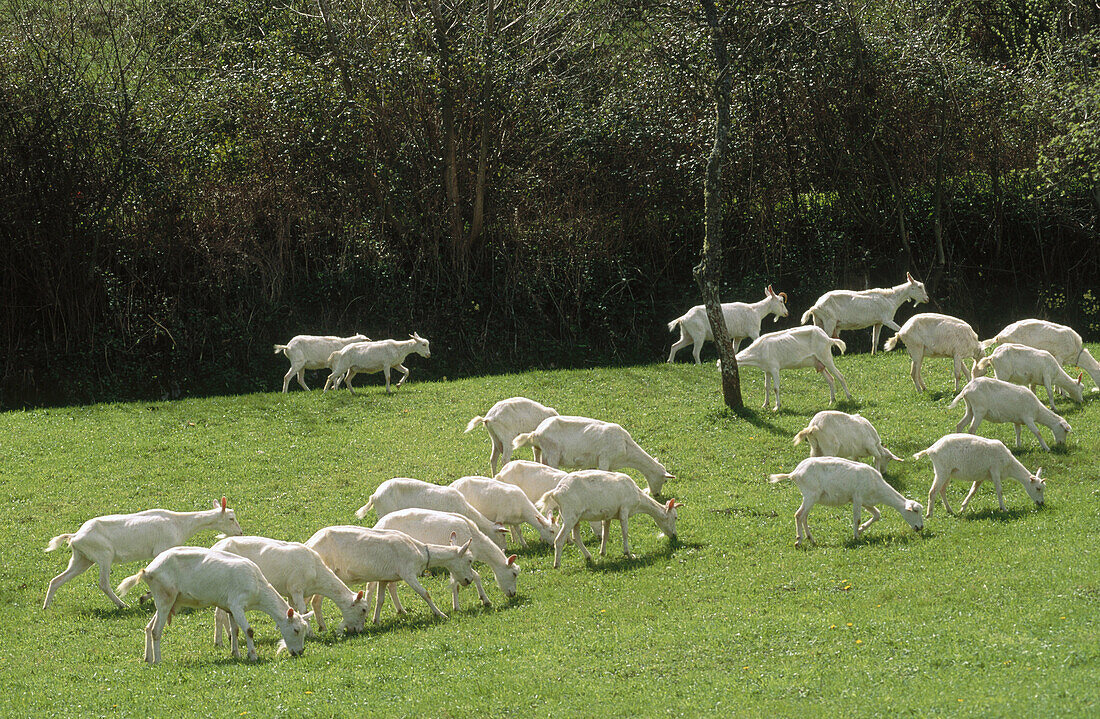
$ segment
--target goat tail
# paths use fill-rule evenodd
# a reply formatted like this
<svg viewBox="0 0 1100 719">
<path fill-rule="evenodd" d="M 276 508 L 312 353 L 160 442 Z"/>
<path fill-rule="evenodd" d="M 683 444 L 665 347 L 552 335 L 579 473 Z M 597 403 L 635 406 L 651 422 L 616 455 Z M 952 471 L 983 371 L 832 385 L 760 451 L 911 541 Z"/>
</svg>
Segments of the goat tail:
<svg viewBox="0 0 1100 719">
<path fill-rule="evenodd" d="M 800 324 L 804 325 L 814 319 L 815 315 L 815 311 L 816 307 L 811 307 L 801 316 Z"/>
<path fill-rule="evenodd" d="M 807 427 L 796 434 L 793 441 L 793 445 L 797 445 L 801 443 L 804 439 L 808 440 L 813 433 L 814 427 Z"/>
<path fill-rule="evenodd" d="M 53 537 L 49 542 L 45 549 L 46 552 L 50 552 L 59 548 L 64 544 L 69 543 L 75 533 L 68 533 Z"/>
<path fill-rule="evenodd" d="M 373 506 L 373 494 L 368 500 L 366 504 L 360 508 L 355 512 L 355 516 L 359 519 L 363 519 L 369 511 Z"/>
<path fill-rule="evenodd" d="M 831 344 L 839 349 L 841 354 L 844 354 L 846 351 L 846 343 L 839 339 L 830 338 Z"/>
<path fill-rule="evenodd" d="M 880 443 L 880 448 L 883 453 L 886 457 L 895 461 L 902 462 L 904 461 L 904 459 L 896 455 Z"/>
<path fill-rule="evenodd" d="M 967 386 L 964 386 L 962 390 L 955 397 L 949 405 L 949 409 L 954 409 L 959 402 L 963 400 L 967 394 Z"/>
<path fill-rule="evenodd" d="M 984 376 L 992 363 L 991 358 L 987 356 L 975 361 L 972 367 L 972 376 Z"/>
<path fill-rule="evenodd" d="M 983 351 L 988 349 L 998 342 L 998 339 L 995 337 L 980 342 L 981 347 Z"/>
<path fill-rule="evenodd" d="M 898 341 L 898 335 L 896 334 L 886 340 L 884 347 L 884 351 L 891 351 L 896 348 Z"/>
<path fill-rule="evenodd" d="M 788 479 L 792 476 L 788 473 L 786 474 L 773 474 L 769 476 L 769 482 L 775 484 L 773 483 L 778 483 Z"/>
<path fill-rule="evenodd" d="M 673 333 L 679 325 L 684 321 L 684 315 L 673 320 L 667 324 L 668 330 Z"/>
<path fill-rule="evenodd" d="M 522 433 L 518 435 L 513 439 L 512 446 L 513 450 L 528 446 L 533 444 L 534 432 L 530 432 L 528 433 Z"/>
<path fill-rule="evenodd" d="M 469 433 L 478 427 L 485 425 L 485 418 L 481 416 L 477 416 L 470 420 L 466 427 L 465 433 Z"/>
<path fill-rule="evenodd" d="M 274 354 L 284 353 L 288 347 L 287 345 L 274 344 Z"/>
<path fill-rule="evenodd" d="M 117 589 L 117 594 L 120 598 L 126 596 L 135 585 L 144 580 L 145 574 L 145 569 L 142 569 L 137 573 L 122 580 Z"/>
<path fill-rule="evenodd" d="M 913 460 L 919 460 L 928 454 L 929 449 L 925 449 L 918 452 L 913 455 Z"/>
</svg>

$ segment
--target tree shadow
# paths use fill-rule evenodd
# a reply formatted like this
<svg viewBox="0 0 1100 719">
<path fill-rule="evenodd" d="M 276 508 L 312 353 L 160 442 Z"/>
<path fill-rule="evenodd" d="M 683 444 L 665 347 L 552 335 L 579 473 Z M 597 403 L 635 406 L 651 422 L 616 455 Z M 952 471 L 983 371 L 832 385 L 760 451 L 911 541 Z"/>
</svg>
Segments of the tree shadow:
<svg viewBox="0 0 1100 719">
<path fill-rule="evenodd" d="M 798 414 L 787 410 L 781 410 L 778 414 L 769 409 L 758 409 L 746 407 L 736 409 L 725 407 L 719 410 L 708 413 L 707 419 L 712 422 L 742 420 L 754 426 L 765 430 L 777 435 L 784 436 L 788 434 L 786 430 L 781 428 L 768 419 L 779 414 Z"/>
</svg>

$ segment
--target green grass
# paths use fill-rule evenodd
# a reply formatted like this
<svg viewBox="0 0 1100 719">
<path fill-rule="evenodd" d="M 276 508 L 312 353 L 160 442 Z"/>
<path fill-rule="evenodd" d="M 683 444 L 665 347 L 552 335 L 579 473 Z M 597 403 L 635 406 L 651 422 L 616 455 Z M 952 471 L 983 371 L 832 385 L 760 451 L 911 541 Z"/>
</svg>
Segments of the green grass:
<svg viewBox="0 0 1100 719">
<path fill-rule="evenodd" d="M 998 512 L 991 485 L 985 485 L 963 518 L 938 511 L 918 536 L 889 508 L 859 543 L 851 541 L 851 509 L 816 507 L 809 518 L 818 546 L 796 551 L 793 515 L 801 496 L 791 484 L 768 485 L 768 473 L 789 470 L 807 454 L 790 439 L 827 402 L 826 384 L 810 370 L 783 374 L 784 412 L 754 409 L 740 417 L 722 408 L 714 366 L 658 365 L 631 368 L 531 373 L 433 383 L 414 381 L 387 397 L 374 377 L 357 397 L 312 392 L 66 408 L 0 414 L 0 481 L 10 509 L 0 535 L 5 551 L 0 570 L 0 665 L 4 678 L 2 714 L 21 716 L 581 715 L 678 714 L 920 716 L 1097 716 L 1100 693 L 1100 579 L 1097 399 L 1059 405 L 1074 428 L 1066 447 L 1044 454 L 1029 435 L 1018 457 L 1032 469 L 1041 463 L 1048 478 L 1047 505 L 1037 509 L 1016 482 L 1005 484 L 1007 512 Z M 437 621 L 407 586 L 400 590 L 410 615 L 397 619 L 388 604 L 381 626 L 349 639 L 331 633 L 309 641 L 301 659 L 274 656 L 278 632 L 266 615 L 254 614 L 260 663 L 235 660 L 212 644 L 213 612 L 182 613 L 166 631 L 158 668 L 142 663 L 143 629 L 152 608 L 113 609 L 89 571 L 60 589 L 49 611 L 39 609 L 48 581 L 68 562 L 69 550 L 43 554 L 47 540 L 101 514 L 153 507 L 194 511 L 227 494 L 246 532 L 302 541 L 325 525 L 348 523 L 379 482 L 402 474 L 440 483 L 489 470 L 486 432 L 462 433 L 467 421 L 500 398 L 527 395 L 566 412 L 617 421 L 676 475 L 664 492 L 684 501 L 675 547 L 644 516 L 630 524 L 635 560 L 624 560 L 617 542 L 590 567 L 569 547 L 558 572 L 545 545 L 520 552 L 520 595 L 507 602 L 484 570 L 493 608 L 479 609 L 472 589 L 463 592 L 463 610 L 451 614 L 443 577 L 428 578 L 426 586 L 451 618 Z M 927 395 L 914 392 L 903 353 L 839 358 L 856 400 L 840 407 L 869 417 L 894 453 L 907 457 L 953 429 L 963 410 L 949 410 L 952 385 L 946 360 L 926 362 Z M 886 476 L 905 495 L 926 503 L 931 463 L 908 460 Z M 758 408 L 763 394 L 760 372 L 744 371 L 746 402 Z M 1011 426 L 984 424 L 980 432 L 1012 444 Z M 948 490 L 956 508 L 968 487 L 956 482 Z M 115 566 L 113 584 L 139 567 Z"/>
</svg>

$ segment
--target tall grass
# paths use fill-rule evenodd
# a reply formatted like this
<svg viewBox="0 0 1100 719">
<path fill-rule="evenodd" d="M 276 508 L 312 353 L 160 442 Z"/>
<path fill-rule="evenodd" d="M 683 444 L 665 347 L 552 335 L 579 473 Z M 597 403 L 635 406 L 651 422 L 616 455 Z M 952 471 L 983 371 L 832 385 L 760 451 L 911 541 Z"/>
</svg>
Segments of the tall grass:
<svg viewBox="0 0 1100 719">
<path fill-rule="evenodd" d="M 991 486 L 983 487 L 966 516 L 950 517 L 940 509 L 917 535 L 889 508 L 860 541 L 851 541 L 851 508 L 816 507 L 809 518 L 818 546 L 795 550 L 793 513 L 801 497 L 791 485 L 768 485 L 767 474 L 791 469 L 806 453 L 790 439 L 827 400 L 826 384 L 810 370 L 783 375 L 784 411 L 754 409 L 738 415 L 722 408 L 713 366 L 657 365 L 618 369 L 528 373 L 441 383 L 411 381 L 390 397 L 370 379 L 360 395 L 291 392 L 168 402 L 101 405 L 0 414 L 0 484 L 8 501 L 8 518 L 0 527 L 0 625 L 5 714 L 28 716 L 528 715 L 781 714 L 887 716 L 1096 715 L 1100 691 L 1097 413 L 1094 393 L 1082 407 L 1063 399 L 1059 405 L 1074 428 L 1066 446 L 1044 454 L 1028 436 L 1019 459 L 1048 476 L 1047 505 L 1037 509 L 1015 482 L 1005 486 L 1007 512 L 999 512 Z M 152 669 L 142 663 L 143 631 L 152 607 L 113 608 L 89 572 L 62 587 L 49 611 L 39 609 L 48 582 L 68 561 L 68 549 L 44 555 L 46 541 L 96 515 L 149 508 L 200 509 L 226 494 L 246 532 L 299 541 L 325 525 L 355 523 L 353 513 L 380 482 L 396 475 L 441 482 L 488 471 L 489 442 L 484 432 L 462 433 L 467 421 L 501 398 L 528 395 L 565 412 L 617 421 L 677 476 L 664 491 L 682 501 L 678 544 L 671 545 L 644 516 L 630 523 L 634 560 L 623 559 L 618 542 L 591 566 L 567 546 L 561 571 L 552 570 L 552 550 L 534 543 L 520 553 L 520 595 L 506 601 L 483 570 L 494 606 L 483 610 L 467 589 L 461 611 L 450 613 L 444 577 L 428 578 L 426 585 L 450 619 L 437 621 L 407 586 L 401 589 L 408 616 L 384 612 L 382 625 L 354 638 L 329 633 L 309 642 L 301 659 L 274 656 L 278 632 L 267 616 L 254 615 L 260 663 L 238 661 L 212 646 L 213 612 L 181 613 L 165 633 L 162 664 Z M 927 395 L 914 392 L 902 353 L 838 358 L 856 399 L 840 407 L 870 418 L 891 450 L 908 460 L 887 470 L 887 479 L 905 495 L 926 503 L 932 465 L 907 458 L 953 428 L 962 411 L 947 409 L 952 397 L 948 362 L 926 362 Z M 744 371 L 745 397 L 756 406 L 763 398 L 761 374 Z M 1011 426 L 985 424 L 980 431 L 1012 445 Z M 955 482 L 949 489 L 956 508 L 967 488 Z M 113 584 L 139 567 L 116 566 Z"/>
</svg>

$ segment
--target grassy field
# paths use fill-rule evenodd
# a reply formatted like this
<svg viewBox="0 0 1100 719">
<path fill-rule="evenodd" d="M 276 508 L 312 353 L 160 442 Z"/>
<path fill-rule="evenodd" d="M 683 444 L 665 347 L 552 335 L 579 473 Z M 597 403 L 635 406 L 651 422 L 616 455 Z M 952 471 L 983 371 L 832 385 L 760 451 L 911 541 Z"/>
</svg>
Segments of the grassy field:
<svg viewBox="0 0 1100 719">
<path fill-rule="evenodd" d="M 791 470 L 808 452 L 790 439 L 828 401 L 825 383 L 811 370 L 784 373 L 784 412 L 755 409 L 741 417 L 723 410 L 713 364 L 544 372 L 428 383 L 417 380 L 387 397 L 376 374 L 357 397 L 316 391 L 54 409 L 0 414 L 0 478 L 9 513 L 0 530 L 5 560 L 0 566 L 0 663 L 4 678 L 2 714 L 13 716 L 122 716 L 603 715 L 1096 716 L 1100 711 L 1099 395 L 1058 405 L 1074 428 L 1066 446 L 1045 454 L 1027 433 L 1020 460 L 1048 476 L 1046 507 L 1037 508 L 1014 481 L 1005 485 L 1007 512 L 1001 513 L 988 483 L 962 518 L 938 510 L 917 535 L 890 508 L 858 543 L 851 540 L 851 509 L 816 507 L 809 519 L 819 545 L 796 551 L 793 515 L 801 496 L 791 484 L 769 485 L 767 474 Z M 484 430 L 462 434 L 467 421 L 499 399 L 527 395 L 566 412 L 617 421 L 677 476 L 664 491 L 684 502 L 675 547 L 643 516 L 630 523 L 634 560 L 623 559 L 619 543 L 590 567 L 569 547 L 558 572 L 545 545 L 520 551 L 520 595 L 506 601 L 483 568 L 492 608 L 481 609 L 471 588 L 463 592 L 463 610 L 451 614 L 444 577 L 427 578 L 426 586 L 450 619 L 437 621 L 407 586 L 400 590 L 410 615 L 396 618 L 389 604 L 381 625 L 349 639 L 331 632 L 308 642 L 301 659 L 274 655 L 278 632 L 266 615 L 253 613 L 260 662 L 237 661 L 212 645 L 213 611 L 182 613 L 165 633 L 161 666 L 143 664 L 143 628 L 153 612 L 149 606 L 117 610 L 97 588 L 93 569 L 62 588 L 48 611 L 39 609 L 49 580 L 67 565 L 69 550 L 42 553 L 48 540 L 97 515 L 155 507 L 195 511 L 226 494 L 245 532 L 302 541 L 322 526 L 348 523 L 378 483 L 397 475 L 442 483 L 488 470 L 489 441 Z M 914 392 L 904 353 L 838 358 L 856 400 L 839 407 L 869 417 L 893 452 L 907 458 L 953 428 L 963 409 L 952 410 L 949 361 L 926 362 L 927 395 Z M 926 504 L 932 463 L 909 460 L 888 470 L 887 480 L 909 497 Z M 757 409 L 764 394 L 760 372 L 744 370 L 746 401 Z M 1012 444 L 1012 426 L 984 424 L 979 432 Z M 957 482 L 949 490 L 956 509 L 968 487 Z M 114 585 L 140 565 L 115 566 Z M 208 532 L 192 542 L 210 545 Z"/>
</svg>

